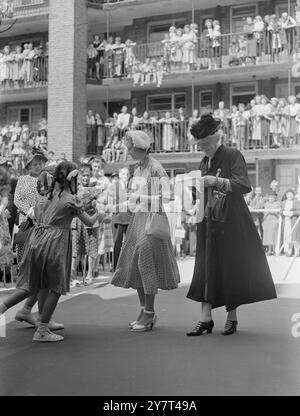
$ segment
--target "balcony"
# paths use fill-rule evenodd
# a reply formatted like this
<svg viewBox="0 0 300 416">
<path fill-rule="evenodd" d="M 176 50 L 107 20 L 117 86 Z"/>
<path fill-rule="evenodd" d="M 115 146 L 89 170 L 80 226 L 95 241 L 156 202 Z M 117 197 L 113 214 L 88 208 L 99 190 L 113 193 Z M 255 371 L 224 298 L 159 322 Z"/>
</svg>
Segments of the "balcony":
<svg viewBox="0 0 300 416">
<path fill-rule="evenodd" d="M 47 99 L 48 72 L 48 56 L 36 56 L 32 60 L 23 58 L 19 59 L 14 56 L 16 55 L 10 55 L 5 62 L 0 64 L 0 67 L 4 65 L 5 71 L 2 72 L 4 78 L 0 79 L 0 102 L 5 100 L 5 102 L 24 101 L 30 100 Z"/>
<path fill-rule="evenodd" d="M 110 9 L 116 6 L 120 6 L 119 5 L 136 3 L 140 0 L 87 0 L 88 5 L 92 6 L 94 5 L 103 7 L 103 9 Z"/>
<path fill-rule="evenodd" d="M 300 154 L 300 134 L 296 133 L 293 137 L 289 134 L 275 136 L 269 132 L 265 137 L 255 137 L 252 134 L 252 129 L 254 118 L 253 115 L 246 126 L 235 124 L 229 119 L 223 127 L 223 136 L 222 141 L 226 146 L 237 148 L 247 155 L 247 161 L 255 162 L 256 158 L 263 159 L 278 159 L 287 158 L 299 160 Z M 165 163 L 171 163 L 177 160 L 180 161 L 187 160 L 187 163 L 194 159 L 198 160 L 200 151 L 197 145 L 191 144 L 190 125 L 190 121 L 177 121 L 172 118 L 168 120 L 155 118 L 151 117 L 148 121 L 139 121 L 133 128 L 137 130 L 142 130 L 148 133 L 153 140 L 152 151 L 159 159 Z M 102 137 L 105 144 L 104 151 L 104 157 L 108 163 L 124 162 L 126 154 L 122 148 L 122 140 L 125 134 L 112 124 L 105 123 L 105 125 L 100 126 Z M 87 154 L 99 154 L 99 150 L 96 138 L 100 131 L 94 127 L 88 129 L 87 140 Z M 284 119 L 285 126 L 291 126 L 292 118 L 286 115 Z M 300 116 L 297 124 L 300 125 Z"/>
<path fill-rule="evenodd" d="M 100 52 L 103 56 L 100 63 L 99 72 L 91 59 L 88 63 L 88 81 L 98 82 L 97 76 L 102 79 L 103 85 L 118 88 L 124 85 L 130 88 L 134 87 L 146 89 L 163 86 L 168 87 L 177 83 L 191 85 L 193 79 L 195 83 L 210 82 L 228 82 L 229 76 L 237 81 L 246 74 L 262 79 L 274 76 L 281 76 L 287 78 L 289 69 L 296 57 L 299 47 L 297 37 L 288 38 L 285 49 L 273 49 L 273 44 L 269 37 L 263 35 L 257 40 L 247 40 L 243 33 L 237 33 L 223 35 L 215 41 L 204 36 L 198 38 L 194 43 L 173 45 L 166 42 L 124 45 L 102 45 Z M 253 52 L 253 41 L 255 52 L 250 56 L 250 48 Z M 215 79 L 216 70 L 220 79 Z M 189 62 L 182 63 L 186 61 L 185 57 L 189 57 Z M 203 77 L 198 77 L 201 73 Z"/>
<path fill-rule="evenodd" d="M 12 18 L 17 19 L 27 17 L 32 17 L 32 16 L 48 14 L 49 12 L 49 0 L 15 0 L 13 1 L 14 5 L 14 17 Z"/>
</svg>

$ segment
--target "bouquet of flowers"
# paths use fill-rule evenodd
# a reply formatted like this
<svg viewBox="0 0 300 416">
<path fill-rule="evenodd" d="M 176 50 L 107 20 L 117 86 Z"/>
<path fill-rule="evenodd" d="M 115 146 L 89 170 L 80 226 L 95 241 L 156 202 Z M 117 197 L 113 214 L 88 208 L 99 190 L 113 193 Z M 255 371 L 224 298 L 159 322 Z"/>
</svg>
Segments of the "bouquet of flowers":
<svg viewBox="0 0 300 416">
<path fill-rule="evenodd" d="M 82 202 L 84 207 L 85 212 L 89 215 L 93 215 L 97 212 L 96 207 L 96 202 L 98 198 L 99 194 L 99 190 L 95 187 L 80 187 L 78 191 L 78 195 Z"/>
</svg>

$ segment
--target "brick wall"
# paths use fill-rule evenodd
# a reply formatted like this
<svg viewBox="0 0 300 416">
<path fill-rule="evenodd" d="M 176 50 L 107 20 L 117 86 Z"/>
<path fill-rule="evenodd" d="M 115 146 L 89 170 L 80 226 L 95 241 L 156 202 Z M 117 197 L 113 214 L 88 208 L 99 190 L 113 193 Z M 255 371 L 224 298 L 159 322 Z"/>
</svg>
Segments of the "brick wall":
<svg viewBox="0 0 300 416">
<path fill-rule="evenodd" d="M 87 109 L 86 100 L 86 55 L 87 33 L 87 9 L 85 0 L 51 0 L 50 5 L 49 28 L 49 73 L 48 106 L 49 146 L 57 154 L 64 152 L 69 159 L 77 160 L 86 150 L 86 113 Z"/>
</svg>

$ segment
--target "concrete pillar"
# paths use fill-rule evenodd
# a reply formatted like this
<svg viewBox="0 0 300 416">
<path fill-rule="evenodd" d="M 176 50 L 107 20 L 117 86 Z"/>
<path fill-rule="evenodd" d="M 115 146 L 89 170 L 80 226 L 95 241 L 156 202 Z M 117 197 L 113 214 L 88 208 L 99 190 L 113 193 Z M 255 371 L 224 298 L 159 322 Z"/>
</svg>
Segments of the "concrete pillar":
<svg viewBox="0 0 300 416">
<path fill-rule="evenodd" d="M 64 152 L 69 160 L 77 161 L 79 157 L 86 153 L 86 117 L 87 107 L 86 74 L 87 22 L 87 11 L 86 0 L 50 0 L 49 25 L 49 75 L 48 98 L 48 117 L 49 149 L 54 151 L 57 157 Z"/>
</svg>

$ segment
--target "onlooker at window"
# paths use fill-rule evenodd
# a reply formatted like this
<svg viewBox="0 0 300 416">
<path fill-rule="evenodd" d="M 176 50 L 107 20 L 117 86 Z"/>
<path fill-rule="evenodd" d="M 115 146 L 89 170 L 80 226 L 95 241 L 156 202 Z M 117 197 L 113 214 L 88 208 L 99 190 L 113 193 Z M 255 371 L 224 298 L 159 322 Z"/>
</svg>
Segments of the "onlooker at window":
<svg viewBox="0 0 300 416">
<path fill-rule="evenodd" d="M 95 34 L 93 38 L 93 46 L 96 52 L 95 60 L 96 78 L 99 80 L 102 74 L 100 74 L 101 56 L 101 43 L 100 36 L 96 34 Z M 103 65 L 103 62 L 102 63 Z"/>
<path fill-rule="evenodd" d="M 97 154 L 101 156 L 103 152 L 103 150 L 105 143 L 105 136 L 104 123 L 100 115 L 97 113 L 95 117 L 96 136 L 97 146 Z"/>
<path fill-rule="evenodd" d="M 256 16 L 254 20 L 254 26 L 253 30 L 256 43 L 256 63 L 259 64 L 261 63 L 261 59 L 263 50 L 263 35 L 265 27 L 263 20 L 260 16 Z"/>
<path fill-rule="evenodd" d="M 115 43 L 112 47 L 113 55 L 113 60 L 114 76 L 119 77 L 121 77 L 124 73 L 123 64 L 124 66 L 124 58 L 125 44 L 121 42 L 121 38 L 116 36 Z"/>
<path fill-rule="evenodd" d="M 94 144 L 95 136 L 95 124 L 96 124 L 94 115 L 92 110 L 89 110 L 86 118 L 87 128 L 87 144 L 88 152 L 91 152 L 92 149 Z"/>
<path fill-rule="evenodd" d="M 279 62 L 279 53 L 281 52 L 282 48 L 282 29 L 281 24 L 277 16 L 273 14 L 270 18 L 270 22 L 269 25 L 268 30 L 271 36 L 271 53 L 273 58 L 273 62 Z"/>
<path fill-rule="evenodd" d="M 238 39 L 238 49 L 239 47 L 238 54 L 239 63 L 241 66 L 245 66 L 246 65 L 246 61 L 248 54 L 248 42 L 245 36 L 244 35 L 240 35 Z"/>
<path fill-rule="evenodd" d="M 87 49 L 88 68 L 88 76 L 91 78 L 95 78 L 96 70 L 96 61 L 98 54 L 97 50 L 94 47 L 93 43 L 90 43 Z"/>
<path fill-rule="evenodd" d="M 283 36 L 282 43 L 283 45 L 287 45 L 287 50 L 289 55 L 294 53 L 295 51 L 296 53 L 296 31 L 297 23 L 293 17 L 289 16 L 289 14 L 285 12 L 284 14 L 283 12 L 280 20 L 281 22 L 281 26 L 283 30 L 282 34 Z"/>
<path fill-rule="evenodd" d="M 130 113 L 129 115 L 127 106 L 123 106 L 117 120 L 116 126 L 121 132 L 122 133 L 129 125 L 130 117 Z"/>
<path fill-rule="evenodd" d="M 272 143 L 270 143 L 270 147 L 276 148 L 280 147 L 280 143 L 281 127 L 279 109 L 279 102 L 277 98 L 273 96 L 270 101 L 270 111 L 269 116 L 271 120 L 270 125 L 270 133 L 272 137 Z"/>
<path fill-rule="evenodd" d="M 130 116 L 130 121 L 129 119 L 130 128 L 132 129 L 136 129 L 139 123 L 139 117 L 137 115 L 137 108 L 135 107 L 133 107 Z"/>
<path fill-rule="evenodd" d="M 253 210 L 260 210 L 264 208 L 264 199 L 262 195 L 262 188 L 259 186 L 255 188 L 255 195 L 253 199 L 251 200 L 250 204 L 250 208 Z M 262 224 L 263 218 L 263 214 L 259 212 L 259 213 L 252 212 L 252 217 L 253 219 L 259 234 L 262 239 L 263 239 L 263 229 Z"/>
<path fill-rule="evenodd" d="M 300 213 L 300 203 L 295 198 L 295 191 L 291 189 L 286 192 L 284 201 L 282 204 L 283 226 L 283 231 L 284 253 L 288 256 L 292 256 L 295 251 L 295 255 L 300 255 L 300 223 L 295 229 L 295 225 L 299 217 Z"/>
<path fill-rule="evenodd" d="M 280 201 L 276 200 L 276 196 L 273 194 L 268 195 L 268 201 L 264 205 L 264 209 L 269 210 L 279 210 L 279 213 L 273 212 L 267 212 L 264 214 L 263 225 L 263 245 L 268 247 L 268 254 L 274 256 L 278 238 L 279 221 L 280 209 L 280 205 L 281 207 Z"/>
<path fill-rule="evenodd" d="M 236 36 L 233 36 L 229 48 L 228 52 L 229 56 L 229 65 L 232 66 L 236 66 L 240 64 L 239 53 L 239 45 L 238 40 Z"/>
<path fill-rule="evenodd" d="M 257 54 L 256 45 L 256 40 L 254 36 L 254 23 L 252 17 L 248 17 L 244 26 L 244 32 L 247 38 L 247 58 L 249 58 L 254 62 L 256 58 L 256 52 Z"/>
<path fill-rule="evenodd" d="M 288 117 L 287 120 L 287 131 L 289 139 L 289 144 L 291 145 L 295 144 L 295 140 L 297 135 L 298 129 L 296 117 L 300 114 L 300 104 L 298 103 L 297 102 L 297 98 L 294 96 L 289 96 L 288 99 L 287 113 Z"/>
<path fill-rule="evenodd" d="M 229 109 L 227 109 L 226 110 L 224 101 L 220 101 L 218 107 L 218 109 L 214 111 L 214 118 L 221 121 L 221 123 L 220 127 L 222 131 L 222 133 L 223 139 L 225 135 L 228 134 L 228 117 L 230 113 Z"/>
<path fill-rule="evenodd" d="M 178 120 L 173 117 L 172 117 L 170 112 L 165 112 L 165 117 L 160 119 L 159 122 L 162 123 L 163 127 L 163 135 L 162 142 L 163 150 L 167 152 L 174 151 L 178 146 L 176 142 L 176 139 L 174 129 L 174 123 Z"/>
<path fill-rule="evenodd" d="M 188 138 L 189 142 L 194 142 L 194 139 L 191 133 L 190 132 L 192 126 L 197 123 L 200 119 L 199 114 L 199 110 L 195 109 L 193 112 L 192 118 L 191 116 L 189 120 L 188 131 Z M 192 152 L 197 152 L 197 144 L 189 144 L 190 150 Z"/>
<path fill-rule="evenodd" d="M 243 104 L 239 104 L 238 108 L 238 112 L 236 124 L 237 128 L 237 142 L 238 150 L 244 150 L 244 148 L 248 138 L 247 136 L 248 128 L 248 119 L 247 114 L 245 110 L 245 105 Z"/>
</svg>

